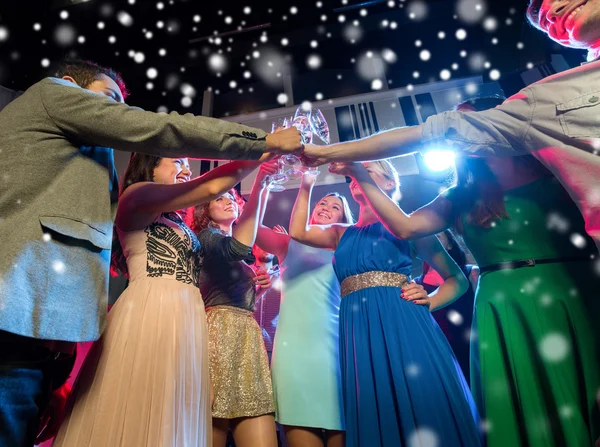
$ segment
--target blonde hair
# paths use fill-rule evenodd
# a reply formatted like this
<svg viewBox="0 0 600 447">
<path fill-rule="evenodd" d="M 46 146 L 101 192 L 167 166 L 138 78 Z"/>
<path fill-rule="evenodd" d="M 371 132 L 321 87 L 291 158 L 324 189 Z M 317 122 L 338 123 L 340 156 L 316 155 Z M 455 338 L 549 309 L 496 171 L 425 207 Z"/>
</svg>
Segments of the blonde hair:
<svg viewBox="0 0 600 447">
<path fill-rule="evenodd" d="M 386 178 L 394 183 L 394 187 L 391 189 L 384 192 L 395 202 L 399 202 L 401 198 L 400 185 L 399 175 L 397 171 L 390 161 L 383 159 L 385 160 L 381 160 L 370 162 L 364 162 L 365 166 L 369 165 L 368 166 L 378 172 Z"/>
</svg>

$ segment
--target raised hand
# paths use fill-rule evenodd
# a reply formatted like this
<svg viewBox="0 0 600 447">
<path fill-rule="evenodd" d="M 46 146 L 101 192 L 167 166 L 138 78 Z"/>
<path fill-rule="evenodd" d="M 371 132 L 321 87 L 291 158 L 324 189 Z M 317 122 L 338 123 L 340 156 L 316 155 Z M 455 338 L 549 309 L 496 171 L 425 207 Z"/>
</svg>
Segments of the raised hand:
<svg viewBox="0 0 600 447">
<path fill-rule="evenodd" d="M 426 306 L 429 310 L 431 304 L 429 296 L 425 290 L 422 285 L 418 284 L 414 281 L 412 281 L 401 289 L 401 298 L 407 301 L 412 301 L 414 304 Z"/>
<path fill-rule="evenodd" d="M 253 278 L 256 286 L 262 289 L 268 289 L 272 286 L 271 279 L 271 278 L 267 271 L 260 267 L 255 270 L 255 277 Z"/>
<path fill-rule="evenodd" d="M 327 146 L 320 146 L 312 144 L 306 144 L 301 159 L 304 165 L 310 167 L 317 167 L 324 164 L 328 163 L 330 161 L 324 157 L 327 153 Z"/>
<path fill-rule="evenodd" d="M 282 155 L 287 155 L 294 154 L 298 155 L 302 154 L 304 146 L 302 144 L 300 131 L 294 127 L 292 127 L 287 129 L 281 130 L 271 134 L 268 134 L 266 138 L 266 152 Z"/>
<path fill-rule="evenodd" d="M 361 168 L 361 164 L 357 162 L 332 162 L 329 167 L 329 172 L 334 174 L 352 177 L 356 174 L 357 170 Z"/>
<path fill-rule="evenodd" d="M 288 235 L 288 233 L 284 227 L 280 225 L 276 225 L 273 227 L 273 231 L 280 234 Z"/>
<path fill-rule="evenodd" d="M 259 175 L 265 176 L 268 175 L 272 175 L 278 172 L 278 158 L 274 158 L 274 159 L 268 161 L 261 164 L 259 170 Z"/>
</svg>

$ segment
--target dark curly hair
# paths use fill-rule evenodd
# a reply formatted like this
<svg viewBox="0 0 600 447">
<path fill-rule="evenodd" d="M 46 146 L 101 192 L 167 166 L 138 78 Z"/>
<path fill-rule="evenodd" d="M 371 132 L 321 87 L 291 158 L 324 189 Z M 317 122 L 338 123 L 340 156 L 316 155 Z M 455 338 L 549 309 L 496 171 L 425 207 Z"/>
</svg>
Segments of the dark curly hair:
<svg viewBox="0 0 600 447">
<path fill-rule="evenodd" d="M 207 202 L 195 207 L 193 213 L 190 226 L 193 232 L 197 235 L 203 230 L 208 228 L 219 229 L 218 225 L 214 223 L 210 217 L 209 212 L 210 202 Z M 238 214 L 238 218 L 242 213 L 245 203 L 245 201 L 235 188 L 232 188 L 227 192 L 232 195 L 239 208 Z"/>
<path fill-rule="evenodd" d="M 124 100 L 130 95 L 126 88 L 125 82 L 120 74 L 110 68 L 103 67 L 94 62 L 78 59 L 65 59 L 61 64 L 58 73 L 58 77 L 71 76 L 80 87 L 86 88 L 95 81 L 99 79 L 102 74 L 110 78 L 116 83 L 120 90 Z"/>
</svg>

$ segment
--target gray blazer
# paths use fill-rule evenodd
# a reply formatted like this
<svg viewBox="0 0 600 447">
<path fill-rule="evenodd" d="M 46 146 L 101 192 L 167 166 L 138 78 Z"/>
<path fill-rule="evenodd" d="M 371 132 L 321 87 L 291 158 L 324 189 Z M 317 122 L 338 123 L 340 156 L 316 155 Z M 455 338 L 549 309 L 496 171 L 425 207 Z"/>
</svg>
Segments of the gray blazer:
<svg viewBox="0 0 600 447">
<path fill-rule="evenodd" d="M 99 338 L 105 325 L 112 232 L 118 194 L 118 184 L 112 149 L 175 157 L 222 159 L 258 159 L 265 150 L 266 133 L 261 130 L 211 118 L 176 114 L 158 114 L 125 105 L 57 78 L 47 78 L 34 85 L 0 111 L 0 151 L 3 169 L 0 175 L 0 315 L 0 329 L 19 335 L 43 339 L 73 341 L 90 341 Z"/>
<path fill-rule="evenodd" d="M 23 93 L 22 91 L 16 91 L 12 90 L 0 85 L 0 110 L 1 110 L 9 103 L 13 100 L 15 99 Z"/>
</svg>

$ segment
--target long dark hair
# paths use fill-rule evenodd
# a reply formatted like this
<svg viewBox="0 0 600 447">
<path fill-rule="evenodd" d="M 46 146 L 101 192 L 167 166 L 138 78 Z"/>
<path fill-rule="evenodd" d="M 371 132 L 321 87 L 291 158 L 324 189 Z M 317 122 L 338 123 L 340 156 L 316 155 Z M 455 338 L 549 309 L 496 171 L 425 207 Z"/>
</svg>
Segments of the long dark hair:
<svg viewBox="0 0 600 447">
<path fill-rule="evenodd" d="M 465 252 L 460 245 L 458 241 L 454 236 L 451 231 L 447 229 L 442 232 L 448 240 L 448 247 L 445 247 L 447 251 L 450 256 L 456 263 L 463 273 L 468 277 L 467 261 L 467 257 Z"/>
<path fill-rule="evenodd" d="M 504 193 L 492 171 L 483 158 L 458 157 L 456 161 L 456 180 L 455 184 L 456 190 L 454 216 L 454 228 L 459 235 L 463 235 L 464 231 L 463 222 L 463 216 L 472 224 L 484 228 L 489 228 L 493 221 L 510 218 L 504 203 Z M 455 110 L 459 110 L 468 105 L 477 111 L 483 111 L 495 107 L 503 102 L 504 98 L 497 96 L 470 99 L 456 106 Z M 515 162 L 525 169 L 537 172 L 541 175 L 550 175 L 549 171 L 536 159 L 531 155 L 525 155 L 515 158 Z"/>
<path fill-rule="evenodd" d="M 153 181 L 154 175 L 154 170 L 160 163 L 162 159 L 161 157 L 138 153 L 132 153 L 128 165 L 127 169 L 123 178 L 119 195 L 121 196 L 126 189 L 134 183 Z M 116 226 L 113 232 L 111 262 L 111 273 L 114 277 L 120 274 L 128 277 L 128 271 L 126 261 L 121 244 L 116 231 Z"/>
</svg>

